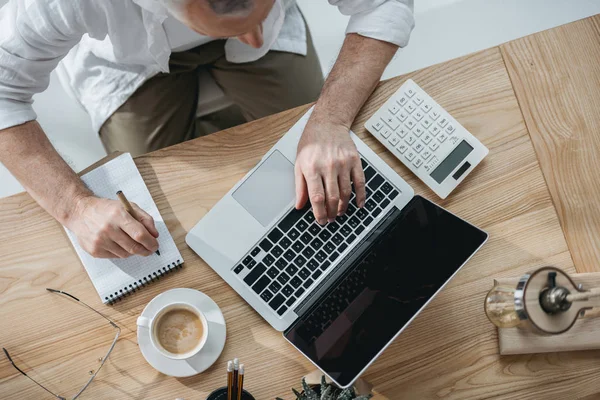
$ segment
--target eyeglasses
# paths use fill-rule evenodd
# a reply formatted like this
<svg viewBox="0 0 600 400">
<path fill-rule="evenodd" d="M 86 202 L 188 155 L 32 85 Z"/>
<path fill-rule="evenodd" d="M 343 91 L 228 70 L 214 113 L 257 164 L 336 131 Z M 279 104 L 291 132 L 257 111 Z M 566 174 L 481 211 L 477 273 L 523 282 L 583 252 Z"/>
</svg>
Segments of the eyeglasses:
<svg viewBox="0 0 600 400">
<path fill-rule="evenodd" d="M 120 327 L 103 314 L 88 305 L 74 296 L 62 291 L 47 288 L 48 291 L 54 293 L 66 296 L 78 302 L 90 310 L 107 320 L 116 331 L 116 335 L 105 356 L 102 358 L 99 366 L 86 383 L 71 400 L 77 399 L 91 383 L 98 373 L 113 350 L 116 343 L 120 335 L 121 331 Z M 67 398 L 56 394 L 51 391 L 29 376 L 21 369 L 16 365 L 6 349 L 2 348 L 7 358 L 14 368 L 44 390 L 52 395 L 56 398 L 62 400 L 67 400 Z"/>
</svg>

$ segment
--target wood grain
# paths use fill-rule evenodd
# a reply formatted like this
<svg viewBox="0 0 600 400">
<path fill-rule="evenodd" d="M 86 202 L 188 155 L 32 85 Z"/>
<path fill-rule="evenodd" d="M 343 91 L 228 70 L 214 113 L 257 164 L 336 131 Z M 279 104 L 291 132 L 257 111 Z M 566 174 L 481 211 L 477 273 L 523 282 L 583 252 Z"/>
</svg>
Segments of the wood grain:
<svg viewBox="0 0 600 400">
<path fill-rule="evenodd" d="M 598 352 L 499 357 L 496 330 L 487 320 L 483 308 L 483 300 L 494 278 L 518 276 L 541 265 L 552 264 L 574 274 L 573 263 L 499 49 L 494 48 L 381 83 L 361 112 L 353 129 L 419 193 L 486 230 L 491 239 L 427 308 L 364 374 L 383 399 L 540 399 L 560 399 L 592 396 L 599 393 Z M 123 335 L 110 358 L 83 398 L 104 399 L 141 399 L 204 398 L 213 389 L 224 384 L 226 360 L 239 356 L 247 366 L 246 386 L 258 399 L 291 398 L 290 387 L 298 387 L 300 378 L 315 368 L 293 349 L 232 290 L 183 242 L 186 233 L 264 154 L 271 145 L 307 110 L 306 106 L 137 158 L 137 165 L 186 262 L 184 269 L 112 307 L 103 306 L 59 225 L 43 212 L 28 195 L 17 195 L 0 201 L 0 342 L 28 372 L 61 394 L 72 394 L 86 378 L 110 340 L 102 322 L 44 291 L 45 287 L 61 288 L 102 310 L 123 327 Z M 490 149 L 489 157 L 445 200 L 440 200 L 364 130 L 363 123 L 408 77 L 412 78 Z M 224 312 L 229 336 L 223 354 L 212 368 L 197 376 L 184 379 L 169 378 L 153 370 L 144 360 L 136 344 L 136 318 L 148 302 L 158 294 L 175 286 L 199 289 L 214 299 Z M 0 358 L 0 397 L 8 399 L 39 399 L 43 392 L 15 371 L 4 358 Z"/>
<path fill-rule="evenodd" d="M 600 15 L 504 44 L 501 48 L 537 154 L 571 251 L 576 269 L 580 272 L 600 271 L 600 208 L 597 203 L 600 193 L 600 64 Z"/>
<path fill-rule="evenodd" d="M 498 329 L 500 354 L 504 355 L 538 353 L 565 351 L 600 349 L 600 316 L 594 309 L 586 312 L 586 317 L 579 319 L 569 331 L 559 335 L 544 335 L 526 323 L 516 328 Z M 577 286 L 582 283 L 584 290 L 600 288 L 600 273 L 569 274 Z M 498 279 L 497 284 L 509 287 L 516 287 L 520 277 Z"/>
</svg>

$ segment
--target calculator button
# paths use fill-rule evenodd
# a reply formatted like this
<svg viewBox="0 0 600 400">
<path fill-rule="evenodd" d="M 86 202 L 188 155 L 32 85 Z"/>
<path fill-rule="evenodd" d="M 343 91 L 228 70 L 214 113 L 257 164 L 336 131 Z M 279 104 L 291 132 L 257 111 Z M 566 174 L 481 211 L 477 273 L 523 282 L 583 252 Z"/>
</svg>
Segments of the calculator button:
<svg viewBox="0 0 600 400">
<path fill-rule="evenodd" d="M 403 138 L 409 133 L 410 129 L 403 125 L 401 125 L 396 132 L 401 138 Z"/>
<path fill-rule="evenodd" d="M 447 139 L 447 135 L 443 133 L 441 133 L 437 138 L 440 143 L 442 143 Z"/>
<path fill-rule="evenodd" d="M 413 146 L 414 151 L 418 154 L 422 151 L 425 147 L 422 143 L 418 142 Z"/>
<path fill-rule="evenodd" d="M 383 126 L 384 126 L 382 121 L 378 121 L 373 124 L 372 123 L 372 127 L 375 131 L 379 132 Z"/>
<path fill-rule="evenodd" d="M 414 96 L 416 92 L 413 88 L 407 88 L 404 93 L 410 98 Z"/>
<path fill-rule="evenodd" d="M 439 126 L 442 128 L 444 128 L 448 123 L 448 119 L 444 117 L 443 117 L 437 121 Z"/>
<path fill-rule="evenodd" d="M 427 149 L 426 149 L 421 153 L 421 157 L 422 157 L 424 161 L 427 161 L 431 155 L 431 152 Z"/>
<path fill-rule="evenodd" d="M 400 140 L 400 137 L 398 135 L 394 134 L 389 137 L 388 142 L 392 144 L 392 146 L 396 146 Z"/>
<path fill-rule="evenodd" d="M 436 120 L 439 118 L 440 114 L 437 110 L 433 110 L 429 115 L 430 115 L 431 119 L 435 121 Z"/>
<path fill-rule="evenodd" d="M 409 118 L 405 123 L 405 124 L 408 128 L 412 130 L 416 125 L 416 122 L 411 118 Z"/>
<path fill-rule="evenodd" d="M 413 131 L 413 132 L 417 137 L 421 137 L 421 135 L 426 131 L 423 128 L 417 125 Z"/>
<path fill-rule="evenodd" d="M 432 107 L 429 103 L 425 102 L 425 103 L 421 105 L 421 108 L 426 112 L 424 113 L 429 113 L 431 111 Z"/>
<path fill-rule="evenodd" d="M 410 150 L 405 154 L 405 156 L 408 160 L 409 162 L 413 160 L 415 156 L 415 155 L 414 151 Z"/>
<path fill-rule="evenodd" d="M 421 105 L 423 102 L 423 100 L 421 96 L 417 95 L 413 98 L 413 103 L 414 101 L 417 105 Z"/>
<path fill-rule="evenodd" d="M 438 159 L 434 156 L 429 163 L 424 166 L 424 168 L 427 172 L 431 172 L 438 162 Z"/>
<path fill-rule="evenodd" d="M 400 107 L 396 104 L 394 104 L 388 108 L 389 112 L 393 115 L 396 115 L 400 109 Z"/>
<path fill-rule="evenodd" d="M 432 124 L 433 123 L 429 118 L 425 117 L 421 122 L 421 123 L 424 127 L 428 129 Z"/>
<path fill-rule="evenodd" d="M 418 168 L 423 164 L 423 160 L 421 158 L 417 157 L 416 158 L 413 162 L 413 165 L 417 168 Z"/>
<path fill-rule="evenodd" d="M 458 136 L 453 136 L 449 139 L 451 144 L 456 144 L 458 142 L 459 138 Z"/>
<path fill-rule="evenodd" d="M 423 112 L 421 110 L 417 110 L 413 113 L 413 117 L 418 121 L 420 121 L 424 116 Z"/>
<path fill-rule="evenodd" d="M 445 130 L 445 132 L 449 135 L 451 135 L 455 130 L 455 128 L 453 124 L 448 124 Z"/>
<path fill-rule="evenodd" d="M 408 135 L 405 139 L 405 140 L 408 144 L 412 146 L 412 145 L 416 140 L 416 138 L 412 135 Z"/>
<path fill-rule="evenodd" d="M 392 131 L 387 128 L 385 128 L 381 130 L 380 133 L 382 137 L 387 138 L 390 136 L 391 132 Z"/>
<path fill-rule="evenodd" d="M 427 145 L 431 142 L 432 138 L 433 137 L 429 134 L 425 134 L 422 138 L 421 136 L 421 140 Z"/>
<path fill-rule="evenodd" d="M 408 101 L 408 98 L 405 96 L 401 96 L 396 100 L 399 105 L 403 107 Z"/>
<path fill-rule="evenodd" d="M 432 141 L 432 142 L 429 146 L 431 150 L 435 152 L 439 147 L 439 145 L 436 141 Z"/>
<path fill-rule="evenodd" d="M 441 131 L 441 130 L 437 125 L 433 125 L 430 130 L 429 130 L 433 137 L 437 136 Z"/>
<path fill-rule="evenodd" d="M 388 115 L 381 119 L 393 130 L 396 130 L 398 127 L 400 123 L 398 120 L 398 119 L 391 115 Z"/>
<path fill-rule="evenodd" d="M 408 148 L 408 145 L 404 143 L 400 143 L 396 148 L 397 150 L 400 154 L 404 154 Z"/>
<path fill-rule="evenodd" d="M 416 108 L 412 103 L 408 103 L 405 107 L 405 111 L 406 109 L 410 115 L 411 114 L 416 110 Z"/>
<path fill-rule="evenodd" d="M 408 116 L 408 113 L 406 111 L 402 110 L 395 116 L 402 122 L 404 122 Z"/>
</svg>

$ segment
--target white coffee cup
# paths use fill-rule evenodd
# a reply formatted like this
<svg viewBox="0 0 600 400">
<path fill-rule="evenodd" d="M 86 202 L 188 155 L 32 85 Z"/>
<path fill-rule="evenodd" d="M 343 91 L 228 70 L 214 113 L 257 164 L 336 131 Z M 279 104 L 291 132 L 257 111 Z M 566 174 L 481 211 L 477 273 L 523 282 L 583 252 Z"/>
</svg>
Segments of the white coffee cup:
<svg viewBox="0 0 600 400">
<path fill-rule="evenodd" d="M 144 327 L 150 330 L 150 337 L 152 346 L 163 355 L 168 358 L 178 360 L 186 360 L 196 355 L 205 345 L 209 334 L 207 320 L 203 313 L 194 305 L 184 302 L 177 302 L 166 305 L 157 312 L 150 318 L 142 316 L 138 317 L 137 322 L 137 326 Z M 160 320 L 166 313 L 175 309 L 186 310 L 191 312 L 197 316 L 201 322 L 203 327 L 202 336 L 195 347 L 190 351 L 183 353 L 174 353 L 170 352 L 163 347 L 157 337 L 157 327 Z"/>
</svg>

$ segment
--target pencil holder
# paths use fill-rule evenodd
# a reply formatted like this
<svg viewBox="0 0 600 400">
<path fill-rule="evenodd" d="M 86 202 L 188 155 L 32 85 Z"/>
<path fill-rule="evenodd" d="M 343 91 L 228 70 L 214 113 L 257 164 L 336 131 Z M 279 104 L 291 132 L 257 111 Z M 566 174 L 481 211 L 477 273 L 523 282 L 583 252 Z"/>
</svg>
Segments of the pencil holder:
<svg viewBox="0 0 600 400">
<path fill-rule="evenodd" d="M 227 400 L 227 387 L 223 387 L 213 391 L 207 398 L 206 400 Z M 242 400 L 255 400 L 255 398 L 248 392 L 244 389 L 242 392 Z"/>
</svg>

